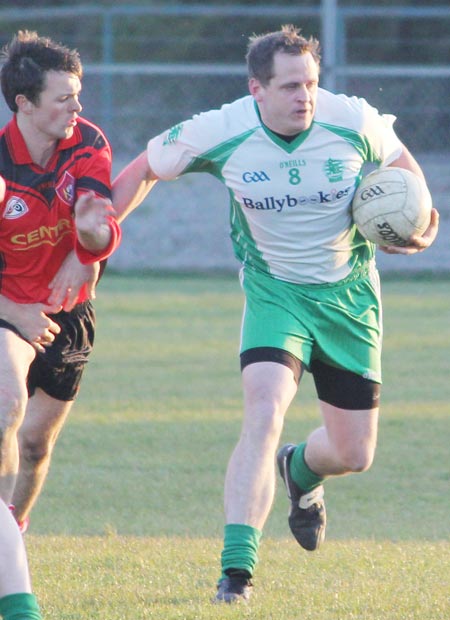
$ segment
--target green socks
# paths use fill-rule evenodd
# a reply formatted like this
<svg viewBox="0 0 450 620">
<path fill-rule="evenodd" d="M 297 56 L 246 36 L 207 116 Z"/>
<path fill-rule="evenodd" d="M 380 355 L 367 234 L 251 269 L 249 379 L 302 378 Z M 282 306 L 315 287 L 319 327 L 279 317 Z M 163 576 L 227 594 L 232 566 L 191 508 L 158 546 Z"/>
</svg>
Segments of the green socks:
<svg viewBox="0 0 450 620">
<path fill-rule="evenodd" d="M 5 620 L 42 620 L 39 607 L 35 595 L 28 593 L 19 593 L 17 594 L 13 594 L 0 598 L 0 616 Z"/>
<path fill-rule="evenodd" d="M 290 473 L 293 480 L 303 491 L 308 492 L 320 485 L 324 479 L 312 471 L 305 462 L 304 454 L 306 446 L 306 442 L 299 444 L 293 453 L 290 462 Z"/>
<path fill-rule="evenodd" d="M 243 524 L 226 524 L 224 530 L 224 546 L 221 557 L 222 571 L 221 579 L 225 578 L 229 572 L 243 572 L 248 573 L 248 577 L 252 576 L 256 564 L 258 560 L 257 554 L 262 533 L 254 527 Z"/>
<path fill-rule="evenodd" d="M 221 556 L 222 575 L 221 580 L 233 573 L 244 573 L 249 579 L 252 575 L 258 560 L 258 549 L 262 532 L 251 526 L 243 524 L 226 524 L 224 530 L 224 547 Z M 323 478 L 314 473 L 305 462 L 304 455 L 306 441 L 298 446 L 292 455 L 290 463 L 290 472 L 293 479 L 303 491 L 308 492 L 314 489 L 323 482 Z"/>
</svg>

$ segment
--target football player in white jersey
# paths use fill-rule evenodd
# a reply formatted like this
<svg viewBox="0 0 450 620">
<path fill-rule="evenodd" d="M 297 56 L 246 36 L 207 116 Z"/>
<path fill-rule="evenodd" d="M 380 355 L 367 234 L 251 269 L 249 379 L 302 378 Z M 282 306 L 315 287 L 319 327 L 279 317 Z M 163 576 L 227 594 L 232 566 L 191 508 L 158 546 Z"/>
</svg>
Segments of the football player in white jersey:
<svg viewBox="0 0 450 620">
<path fill-rule="evenodd" d="M 382 329 L 378 274 L 374 263 L 375 247 L 358 233 L 351 218 L 351 201 L 365 162 L 406 168 L 423 177 L 419 165 L 393 130 L 394 117 L 382 115 L 362 99 L 334 94 L 319 88 L 320 57 L 318 40 L 303 37 L 295 26 L 284 26 L 280 31 L 250 38 L 247 55 L 250 95 L 181 123 L 149 141 L 147 149 L 128 165 L 115 180 L 113 203 L 120 221 L 139 205 L 157 180 L 170 180 L 192 171 L 210 172 L 226 185 L 231 195 L 231 236 L 236 256 L 242 262 L 241 281 L 246 298 L 242 324 L 240 353 L 244 398 L 244 419 L 240 438 L 229 461 L 225 483 L 225 533 L 221 561 L 222 569 L 215 600 L 229 603 L 249 600 L 261 533 L 274 499 L 275 457 L 291 503 L 289 525 L 300 546 L 314 551 L 324 539 L 326 522 L 323 480 L 369 469 L 376 447 L 381 372 L 380 361 Z M 277 450 L 285 416 L 305 369 L 313 374 L 323 423 L 299 444 L 288 444 Z M 438 212 L 433 210 L 430 226 L 423 236 L 411 238 L 407 248 L 387 247 L 386 252 L 409 254 L 423 251 L 433 242 L 438 230 Z"/>
</svg>

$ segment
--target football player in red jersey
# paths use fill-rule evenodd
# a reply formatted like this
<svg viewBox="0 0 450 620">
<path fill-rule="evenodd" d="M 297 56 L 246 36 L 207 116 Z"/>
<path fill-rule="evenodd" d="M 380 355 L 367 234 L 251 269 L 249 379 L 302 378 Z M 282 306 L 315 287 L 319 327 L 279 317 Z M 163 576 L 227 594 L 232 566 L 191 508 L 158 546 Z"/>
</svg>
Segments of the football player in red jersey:
<svg viewBox="0 0 450 620">
<path fill-rule="evenodd" d="M 78 53 L 34 32 L 20 31 L 4 49 L 1 76 L 2 93 L 14 116 L 0 132 L 0 175 L 4 181 L 0 187 L 0 497 L 9 505 L 19 525 L 24 528 L 47 475 L 53 447 L 78 391 L 83 370 L 93 346 L 95 316 L 91 301 L 94 287 L 95 264 L 107 258 L 120 243 L 120 230 L 111 207 L 111 150 L 107 140 L 99 128 L 79 116 L 82 109 L 80 102 L 82 67 Z"/>
</svg>

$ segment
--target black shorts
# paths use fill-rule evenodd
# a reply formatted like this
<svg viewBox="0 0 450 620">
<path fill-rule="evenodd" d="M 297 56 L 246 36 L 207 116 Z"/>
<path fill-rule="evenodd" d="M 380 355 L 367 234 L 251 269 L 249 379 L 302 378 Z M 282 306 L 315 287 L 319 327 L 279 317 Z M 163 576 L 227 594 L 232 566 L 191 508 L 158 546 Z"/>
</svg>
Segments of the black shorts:
<svg viewBox="0 0 450 620">
<path fill-rule="evenodd" d="M 31 397 L 38 387 L 50 396 L 61 401 L 70 401 L 74 400 L 78 392 L 83 371 L 93 347 L 95 328 L 95 311 L 90 300 L 79 304 L 69 312 L 62 311 L 48 316 L 61 327 L 61 332 L 57 334 L 51 346 L 47 348 L 43 354 L 38 352 L 30 367 L 27 381 L 28 393 Z"/>
<path fill-rule="evenodd" d="M 381 388 L 380 384 L 350 371 L 325 364 L 319 360 L 313 360 L 310 369 L 313 376 L 318 398 L 323 401 L 339 408 L 349 410 L 369 410 L 379 406 Z M 304 367 L 300 360 L 290 353 L 281 349 L 269 347 L 261 347 L 245 350 L 240 357 L 242 371 L 247 365 L 257 362 L 273 362 L 283 364 L 291 369 L 297 384 L 301 381 Z"/>
</svg>

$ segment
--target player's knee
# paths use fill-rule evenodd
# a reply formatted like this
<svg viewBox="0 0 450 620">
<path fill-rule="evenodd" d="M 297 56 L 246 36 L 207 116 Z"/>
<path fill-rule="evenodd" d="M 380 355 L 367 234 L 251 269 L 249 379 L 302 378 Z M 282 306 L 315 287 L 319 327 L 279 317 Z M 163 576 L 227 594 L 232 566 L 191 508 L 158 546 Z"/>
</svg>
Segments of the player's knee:
<svg viewBox="0 0 450 620">
<path fill-rule="evenodd" d="M 18 428 L 22 422 L 25 414 L 27 399 L 25 394 L 22 394 L 18 391 L 11 388 L 0 388 L 0 428 L 3 436 L 6 431 L 10 430 L 14 430 Z"/>
<path fill-rule="evenodd" d="M 47 461 L 50 457 L 51 453 L 51 447 L 47 442 L 40 440 L 26 439 L 28 438 L 21 438 L 20 445 L 20 457 L 21 461 L 26 462 L 30 465 L 35 466 Z"/>
<path fill-rule="evenodd" d="M 264 411 L 260 410 L 259 415 L 252 420 L 250 434 L 256 441 L 257 437 L 264 444 L 271 444 L 273 443 L 278 444 L 279 439 L 283 426 L 283 417 L 273 411 Z"/>
<path fill-rule="evenodd" d="M 254 445 L 259 445 L 261 450 L 275 450 L 278 443 L 283 428 L 284 416 L 280 408 L 273 404 L 265 403 L 260 403 L 258 407 L 248 408 L 245 413 L 245 421 L 242 430 L 242 436 L 248 437 Z"/>
<path fill-rule="evenodd" d="M 357 449 L 353 447 L 340 453 L 341 463 L 344 471 L 350 473 L 361 473 L 370 469 L 374 459 L 374 449 L 362 447 Z"/>
</svg>

